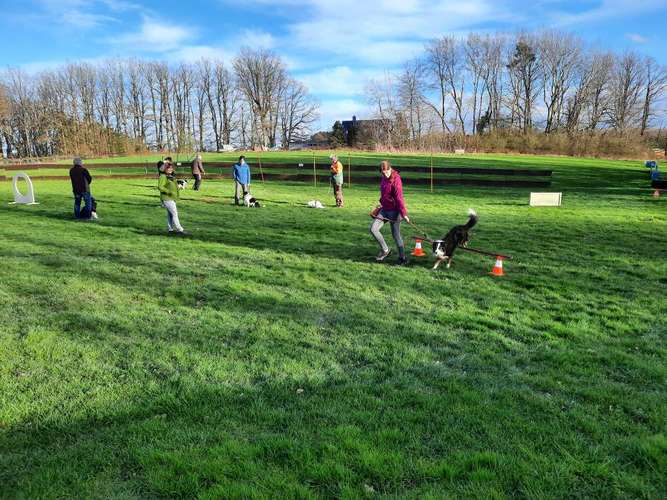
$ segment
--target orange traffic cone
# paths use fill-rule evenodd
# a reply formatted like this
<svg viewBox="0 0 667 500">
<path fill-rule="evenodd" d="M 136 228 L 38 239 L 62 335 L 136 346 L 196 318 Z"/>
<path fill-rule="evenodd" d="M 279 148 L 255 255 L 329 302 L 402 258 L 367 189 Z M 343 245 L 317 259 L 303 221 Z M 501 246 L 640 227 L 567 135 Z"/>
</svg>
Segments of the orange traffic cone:
<svg viewBox="0 0 667 500">
<path fill-rule="evenodd" d="M 504 276 L 503 267 L 503 258 L 497 255 L 495 264 L 490 274 L 494 276 Z"/>
<path fill-rule="evenodd" d="M 410 254 L 413 256 L 422 257 L 428 255 L 423 251 L 422 246 L 422 240 L 420 239 L 416 239 L 414 251 Z"/>
</svg>

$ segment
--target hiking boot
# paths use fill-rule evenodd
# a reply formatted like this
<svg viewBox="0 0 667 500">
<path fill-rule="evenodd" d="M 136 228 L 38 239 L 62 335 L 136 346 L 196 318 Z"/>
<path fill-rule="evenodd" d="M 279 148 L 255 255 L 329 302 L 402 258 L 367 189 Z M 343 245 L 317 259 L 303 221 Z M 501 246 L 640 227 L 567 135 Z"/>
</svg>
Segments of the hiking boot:
<svg viewBox="0 0 667 500">
<path fill-rule="evenodd" d="M 381 262 L 385 260 L 387 256 L 392 252 L 390 251 L 392 250 L 388 249 L 385 251 L 381 251 L 377 256 L 375 260 L 378 262 Z"/>
<path fill-rule="evenodd" d="M 399 258 L 398 262 L 397 263 L 398 266 L 406 266 L 408 265 L 408 261 L 407 258 L 403 257 L 404 258 Z"/>
</svg>

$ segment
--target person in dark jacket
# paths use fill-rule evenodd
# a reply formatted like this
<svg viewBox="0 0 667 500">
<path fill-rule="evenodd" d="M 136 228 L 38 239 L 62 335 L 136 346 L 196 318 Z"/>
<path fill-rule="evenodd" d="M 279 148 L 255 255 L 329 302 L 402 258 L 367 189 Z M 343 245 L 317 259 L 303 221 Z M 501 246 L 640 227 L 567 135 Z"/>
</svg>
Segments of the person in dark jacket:
<svg viewBox="0 0 667 500">
<path fill-rule="evenodd" d="M 93 208 L 93 199 L 90 190 L 90 185 L 92 181 L 92 177 L 87 169 L 83 167 L 82 159 L 77 157 L 73 161 L 73 166 L 69 171 L 74 197 L 74 216 L 78 219 L 87 219 L 96 218 Z M 81 207 L 82 199 L 84 202 L 84 207 L 82 211 Z"/>
<path fill-rule="evenodd" d="M 195 180 L 194 186 L 194 190 L 199 190 L 202 180 L 202 176 L 205 172 L 203 166 L 201 154 L 197 154 L 191 165 L 192 174 Z"/>
<path fill-rule="evenodd" d="M 376 258 L 378 262 L 384 261 L 391 251 L 380 231 L 386 222 L 390 222 L 392 235 L 396 243 L 399 254 L 398 265 L 407 265 L 404 245 L 400 231 L 400 224 L 402 219 L 410 223 L 403 195 L 402 185 L 402 181 L 398 172 L 392 168 L 388 161 L 382 161 L 380 167 L 382 175 L 380 187 L 380 205 L 373 214 L 374 219 L 370 227 L 370 231 L 380 247 L 380 252 Z"/>
</svg>

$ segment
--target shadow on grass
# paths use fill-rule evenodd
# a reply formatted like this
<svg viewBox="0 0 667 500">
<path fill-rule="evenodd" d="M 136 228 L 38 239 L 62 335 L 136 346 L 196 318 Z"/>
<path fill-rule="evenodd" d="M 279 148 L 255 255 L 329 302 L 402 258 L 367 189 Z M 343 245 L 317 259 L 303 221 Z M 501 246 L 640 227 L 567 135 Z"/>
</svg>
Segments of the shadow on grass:
<svg viewBox="0 0 667 500">
<path fill-rule="evenodd" d="M 596 441 L 591 416 L 565 393 L 544 397 L 498 367 L 471 373 L 432 360 L 416 363 L 400 358 L 400 350 L 388 355 L 348 360 L 339 371 L 321 373 L 315 380 L 290 373 L 274 378 L 257 369 L 249 382 L 201 378 L 176 361 L 136 376 L 151 383 L 116 401 L 92 402 L 73 418 L 32 426 L 33 417 L 0 433 L 0 449 L 4 449 L 0 474 L 5 495 L 66 496 L 74 491 L 82 495 L 128 494 L 139 496 L 193 497 L 197 495 L 250 497 L 265 492 L 284 497 L 366 495 L 371 488 L 377 495 L 440 494 L 523 495 L 536 489 L 565 497 L 575 485 L 581 496 L 612 497 L 621 489 L 656 494 L 657 483 L 636 483 L 640 473 L 656 479 L 657 472 L 644 463 L 640 442 L 619 452 L 614 443 Z M 596 466 L 600 454 L 619 457 L 620 462 L 609 461 L 603 470 Z M 557 359 L 542 358 L 542 370 L 556 370 Z"/>
<path fill-rule="evenodd" d="M 460 395 L 466 392 L 462 383 L 450 378 L 443 392 L 426 392 L 415 383 L 421 367 L 410 367 L 408 377 L 401 377 L 398 366 L 388 371 L 368 369 L 355 376 L 333 376 L 317 382 L 305 380 L 254 380 L 252 384 L 206 384 L 184 375 L 175 378 L 167 373 L 159 384 L 113 406 L 93 408 L 94 416 L 73 419 L 66 423 L 17 426 L 0 435 L 0 448 L 11 450 L 2 457 L 3 469 L 13 471 L 12 475 L 0 473 L 5 495 L 30 492 L 34 496 L 65 496 L 74 489 L 80 494 L 131 493 L 142 496 L 191 497 L 204 494 L 215 496 L 255 496 L 261 491 L 288 497 L 309 495 L 340 496 L 346 491 L 361 494 L 369 487 L 380 493 L 405 492 L 417 486 L 454 489 L 470 484 L 475 475 L 466 465 L 480 448 L 462 429 L 461 408 L 472 414 L 494 415 L 498 410 L 485 404 L 482 398 L 463 400 Z M 426 433 L 438 421 L 441 431 L 431 436 L 431 461 L 450 464 L 452 477 L 430 478 L 410 458 L 417 433 Z M 94 476 L 113 485 L 113 491 L 87 491 Z M 440 449 L 446 438 L 458 443 L 459 457 Z M 442 413 L 441 408 L 459 406 L 459 411 Z M 503 474 L 510 473 L 510 468 L 502 463 Z"/>
</svg>

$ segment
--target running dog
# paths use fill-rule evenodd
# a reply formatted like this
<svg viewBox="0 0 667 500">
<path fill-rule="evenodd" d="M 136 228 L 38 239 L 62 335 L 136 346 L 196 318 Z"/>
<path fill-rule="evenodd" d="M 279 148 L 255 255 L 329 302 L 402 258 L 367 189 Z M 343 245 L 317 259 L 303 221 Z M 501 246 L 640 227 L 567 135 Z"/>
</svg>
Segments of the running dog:
<svg viewBox="0 0 667 500">
<path fill-rule="evenodd" d="M 188 183 L 189 182 L 185 179 L 178 179 L 177 182 L 178 189 L 181 190 L 187 189 Z"/>
<path fill-rule="evenodd" d="M 478 220 L 477 214 L 474 209 L 469 209 L 468 214 L 469 218 L 467 224 L 454 226 L 442 239 L 433 241 L 432 245 L 433 253 L 436 257 L 436 261 L 432 269 L 435 270 L 443 261 L 447 260 L 447 269 L 451 265 L 453 254 L 458 246 L 466 247 L 470 239 L 469 231 L 475 226 Z"/>
</svg>

